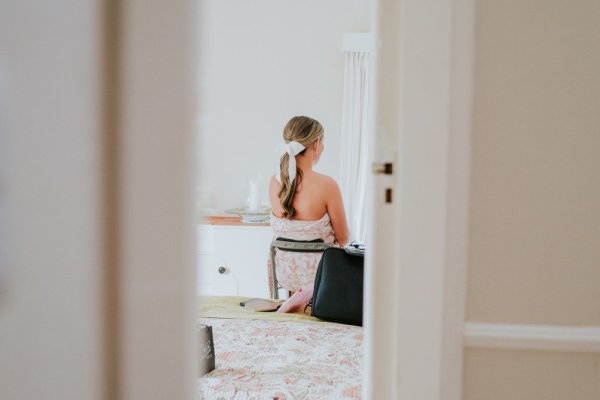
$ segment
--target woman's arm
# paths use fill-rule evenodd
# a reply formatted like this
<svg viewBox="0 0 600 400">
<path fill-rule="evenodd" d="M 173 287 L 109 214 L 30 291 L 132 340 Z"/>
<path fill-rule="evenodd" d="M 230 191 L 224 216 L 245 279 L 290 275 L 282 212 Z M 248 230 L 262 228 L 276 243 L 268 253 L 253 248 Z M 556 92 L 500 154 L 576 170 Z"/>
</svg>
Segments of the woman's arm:
<svg viewBox="0 0 600 400">
<path fill-rule="evenodd" d="M 330 218 L 336 241 L 341 247 L 345 246 L 349 239 L 349 231 L 341 192 L 337 183 L 331 178 L 329 178 L 325 189 L 327 211 Z"/>
</svg>

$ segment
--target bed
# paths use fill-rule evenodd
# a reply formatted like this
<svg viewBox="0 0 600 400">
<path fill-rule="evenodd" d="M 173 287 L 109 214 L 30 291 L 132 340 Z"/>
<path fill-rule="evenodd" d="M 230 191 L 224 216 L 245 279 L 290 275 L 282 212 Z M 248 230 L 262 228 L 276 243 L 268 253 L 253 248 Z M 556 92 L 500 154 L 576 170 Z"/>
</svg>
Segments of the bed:
<svg viewBox="0 0 600 400">
<path fill-rule="evenodd" d="M 197 399 L 275 399 L 279 400 L 298 399 L 360 399 L 363 331 L 361 327 L 325 322 L 308 315 L 254 312 L 239 306 L 239 302 L 248 298 L 232 297 L 205 297 L 198 300 L 198 323 L 212 326 L 216 358 L 216 369 L 197 380 Z"/>
</svg>

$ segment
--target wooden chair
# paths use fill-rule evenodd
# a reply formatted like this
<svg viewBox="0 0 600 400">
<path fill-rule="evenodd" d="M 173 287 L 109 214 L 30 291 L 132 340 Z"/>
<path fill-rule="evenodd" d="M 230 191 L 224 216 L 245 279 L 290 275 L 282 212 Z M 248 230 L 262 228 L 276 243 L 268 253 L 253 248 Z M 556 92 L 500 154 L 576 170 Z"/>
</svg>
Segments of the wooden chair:
<svg viewBox="0 0 600 400">
<path fill-rule="evenodd" d="M 279 299 L 279 295 L 278 290 L 281 288 L 278 283 L 276 275 L 275 253 L 276 249 L 287 251 L 303 253 L 323 252 L 328 248 L 333 247 L 323 242 L 322 238 L 311 241 L 300 241 L 279 237 L 271 242 L 270 251 L 271 269 L 272 267 L 272 299 Z"/>
</svg>

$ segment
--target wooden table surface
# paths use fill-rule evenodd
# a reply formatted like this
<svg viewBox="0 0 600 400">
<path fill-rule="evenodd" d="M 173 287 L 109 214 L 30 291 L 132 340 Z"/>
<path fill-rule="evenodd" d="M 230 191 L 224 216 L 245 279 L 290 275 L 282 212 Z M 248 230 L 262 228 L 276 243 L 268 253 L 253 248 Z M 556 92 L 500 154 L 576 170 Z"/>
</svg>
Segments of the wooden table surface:
<svg viewBox="0 0 600 400">
<path fill-rule="evenodd" d="M 270 226 L 269 222 L 261 223 L 246 223 L 241 221 L 239 216 L 206 216 L 208 217 L 203 217 L 202 222 L 206 224 L 213 225 L 218 225 L 239 226 Z"/>
</svg>

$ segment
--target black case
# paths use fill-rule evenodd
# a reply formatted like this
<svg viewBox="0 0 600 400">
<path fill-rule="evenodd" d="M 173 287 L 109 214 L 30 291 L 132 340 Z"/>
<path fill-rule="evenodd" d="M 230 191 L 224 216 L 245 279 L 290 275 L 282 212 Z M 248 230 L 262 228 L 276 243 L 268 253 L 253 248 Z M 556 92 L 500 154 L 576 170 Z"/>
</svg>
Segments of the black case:
<svg viewBox="0 0 600 400">
<path fill-rule="evenodd" d="M 330 248 L 324 251 L 316 273 L 312 303 L 312 315 L 322 320 L 362 326 L 363 298 L 364 257 L 349 254 L 340 248 Z"/>
</svg>

